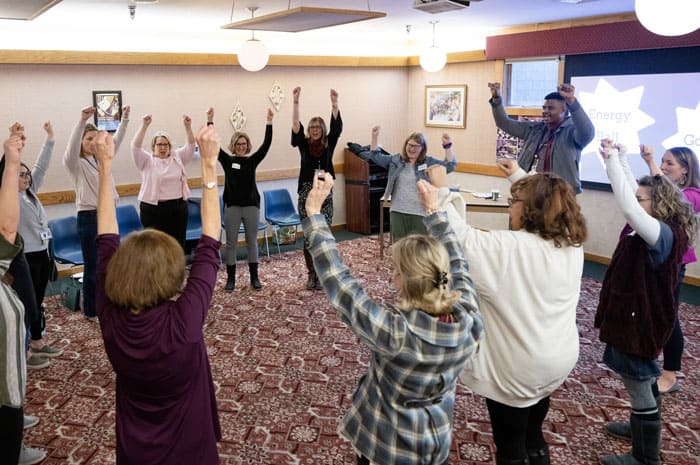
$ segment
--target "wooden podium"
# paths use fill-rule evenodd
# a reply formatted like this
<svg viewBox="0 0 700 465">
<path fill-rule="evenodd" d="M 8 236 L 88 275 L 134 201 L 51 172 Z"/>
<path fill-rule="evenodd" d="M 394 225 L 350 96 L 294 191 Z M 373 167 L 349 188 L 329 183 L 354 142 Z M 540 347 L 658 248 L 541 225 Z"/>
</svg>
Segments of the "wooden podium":
<svg viewBox="0 0 700 465">
<path fill-rule="evenodd" d="M 387 185 L 388 175 L 386 170 L 370 161 L 364 161 L 347 149 L 344 149 L 344 156 L 345 195 L 346 201 L 346 229 L 359 234 L 371 234 L 378 233 L 380 229 L 380 220 L 381 198 Z M 389 230 L 388 215 L 381 220 L 385 220 L 383 230 Z"/>
</svg>

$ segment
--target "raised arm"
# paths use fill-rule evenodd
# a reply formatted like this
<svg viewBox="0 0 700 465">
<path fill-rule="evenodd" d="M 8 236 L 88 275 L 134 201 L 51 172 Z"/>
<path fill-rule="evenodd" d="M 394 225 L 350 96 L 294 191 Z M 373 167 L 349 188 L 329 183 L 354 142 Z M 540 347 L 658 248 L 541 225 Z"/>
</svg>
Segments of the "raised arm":
<svg viewBox="0 0 700 465">
<path fill-rule="evenodd" d="M 86 107 L 81 110 L 81 115 L 70 136 L 69 140 L 63 159 L 63 164 L 72 176 L 76 176 L 77 175 L 81 152 L 81 147 L 84 129 L 89 118 L 91 118 L 95 111 L 95 107 Z"/>
<path fill-rule="evenodd" d="M 192 129 L 192 120 L 190 116 L 188 115 L 183 115 L 183 124 L 185 129 L 187 144 L 195 144 L 195 136 Z"/>
<path fill-rule="evenodd" d="M 661 228 L 659 222 L 644 210 L 637 199 L 635 190 L 628 182 L 616 148 L 603 146 L 600 152 L 605 161 L 607 174 L 614 194 L 615 199 L 629 225 L 636 231 L 648 245 L 653 246 L 658 240 Z"/>
<path fill-rule="evenodd" d="M 292 125 L 292 131 L 295 135 L 300 131 L 299 108 L 299 100 L 301 89 L 301 87 L 297 87 L 292 90 L 293 100 Z"/>
<path fill-rule="evenodd" d="M 43 183 L 50 161 L 54 149 L 55 143 L 53 128 L 50 121 L 46 121 L 42 126 L 46 133 L 46 137 L 43 145 L 38 157 L 32 170 L 32 190 L 37 193 Z"/>
<path fill-rule="evenodd" d="M 640 154 L 647 165 L 649 169 L 649 174 L 652 176 L 659 175 L 663 175 L 663 173 L 658 166 L 655 161 L 654 156 L 654 150 L 652 146 L 643 144 L 640 144 Z"/>
<path fill-rule="evenodd" d="M 147 161 L 149 155 L 143 148 L 143 142 L 146 132 L 152 121 L 152 115 L 148 114 L 142 117 L 142 121 L 140 126 L 131 142 L 131 151 L 134 162 L 139 170 L 143 170 Z"/>
<path fill-rule="evenodd" d="M 567 83 L 563 83 L 558 86 L 559 94 L 563 97 L 570 112 L 572 121 L 574 125 L 574 141 L 579 148 L 583 148 L 591 142 L 595 135 L 595 129 L 587 114 L 575 97 L 575 87 Z"/>
<path fill-rule="evenodd" d="M 105 131 L 100 131 L 95 140 L 95 156 L 98 161 L 98 176 L 99 184 L 98 188 L 97 223 L 97 229 L 98 235 L 107 234 L 118 234 L 119 232 L 116 214 L 116 209 L 114 199 L 112 195 L 112 163 L 115 153 L 115 146 L 113 138 Z"/>
<path fill-rule="evenodd" d="M 186 136 L 186 145 L 175 150 L 175 151 L 180 157 L 183 163 L 186 164 L 190 162 L 195 156 L 195 137 L 192 128 L 192 118 L 188 115 L 183 115 L 183 124 L 185 128 Z"/>
<path fill-rule="evenodd" d="M 25 139 L 24 133 L 19 131 L 11 134 L 9 138 L 4 142 L 5 163 L 0 190 L 0 211 L 2 211 L 2 215 L 0 215 L 0 233 L 10 244 L 14 244 L 16 239 L 19 222 L 19 175 L 20 155 L 23 148 Z"/>
<path fill-rule="evenodd" d="M 130 105 L 125 105 L 122 110 L 122 118 L 116 132 L 113 137 L 114 142 L 115 146 L 115 155 L 124 139 L 128 125 L 129 121 L 130 113 Z"/>
<path fill-rule="evenodd" d="M 216 167 L 220 146 L 220 141 L 219 136 L 212 126 L 205 126 L 199 130 L 196 139 L 200 149 L 202 178 L 203 187 L 202 189 L 201 212 L 202 234 L 218 241 L 221 229 L 221 224 L 219 198 L 219 192 L 217 188 L 217 176 Z"/>
<path fill-rule="evenodd" d="M 334 89 L 330 89 L 330 97 L 332 109 L 332 118 L 338 118 L 339 111 L 338 100 L 338 96 L 339 98 L 338 92 Z"/>
</svg>

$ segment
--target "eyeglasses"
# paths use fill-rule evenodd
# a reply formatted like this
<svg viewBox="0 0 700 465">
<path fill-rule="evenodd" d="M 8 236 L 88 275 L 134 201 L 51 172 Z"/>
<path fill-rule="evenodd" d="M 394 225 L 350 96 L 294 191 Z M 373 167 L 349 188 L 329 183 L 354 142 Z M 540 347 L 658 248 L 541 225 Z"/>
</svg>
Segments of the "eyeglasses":
<svg viewBox="0 0 700 465">
<path fill-rule="evenodd" d="M 247 146 L 247 143 L 245 142 L 239 142 L 235 143 L 235 146 L 238 147 L 243 147 Z"/>
<path fill-rule="evenodd" d="M 158 147 L 168 147 L 171 145 L 167 143 L 156 143 L 158 144 L 154 144 Z"/>
<path fill-rule="evenodd" d="M 27 171 L 23 172 L 20 172 L 19 175 L 20 178 L 31 178 L 31 173 Z"/>
<path fill-rule="evenodd" d="M 409 149 L 418 149 L 422 147 L 423 145 L 421 144 L 407 143 L 406 146 Z"/>
<path fill-rule="evenodd" d="M 322 126 L 320 125 L 311 125 L 307 128 L 312 129 L 322 129 Z"/>
</svg>

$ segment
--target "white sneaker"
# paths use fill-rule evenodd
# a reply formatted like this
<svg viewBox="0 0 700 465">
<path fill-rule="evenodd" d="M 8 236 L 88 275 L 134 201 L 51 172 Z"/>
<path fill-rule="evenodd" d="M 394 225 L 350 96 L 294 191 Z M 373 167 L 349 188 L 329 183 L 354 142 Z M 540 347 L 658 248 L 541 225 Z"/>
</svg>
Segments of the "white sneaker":
<svg viewBox="0 0 700 465">
<path fill-rule="evenodd" d="M 35 416 L 29 415 L 24 415 L 23 422 L 23 429 L 27 429 L 37 425 L 39 422 L 39 418 Z"/>
<path fill-rule="evenodd" d="M 44 450 L 29 447 L 22 445 L 18 465 L 32 465 L 37 464 L 45 459 L 47 454 Z"/>
</svg>

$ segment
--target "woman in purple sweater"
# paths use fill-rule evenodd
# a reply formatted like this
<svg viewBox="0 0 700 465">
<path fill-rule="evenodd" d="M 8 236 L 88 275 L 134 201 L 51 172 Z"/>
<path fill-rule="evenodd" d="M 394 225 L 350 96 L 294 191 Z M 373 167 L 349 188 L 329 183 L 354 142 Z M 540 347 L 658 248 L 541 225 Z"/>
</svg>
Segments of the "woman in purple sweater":
<svg viewBox="0 0 700 465">
<path fill-rule="evenodd" d="M 116 464 L 211 465 L 219 463 L 216 443 L 221 437 L 213 381 L 202 330 L 209 308 L 218 270 L 220 221 L 216 166 L 220 140 L 212 127 L 199 130 L 197 138 L 201 153 L 203 186 L 202 193 L 202 233 L 186 284 L 183 288 L 185 270 L 184 255 L 178 242 L 166 233 L 151 229 L 131 233 L 121 245 L 115 209 L 111 194 L 111 166 L 115 146 L 111 137 L 102 131 L 96 138 L 99 178 L 97 221 L 98 237 L 97 311 L 106 353 L 116 374 Z"/>
</svg>

